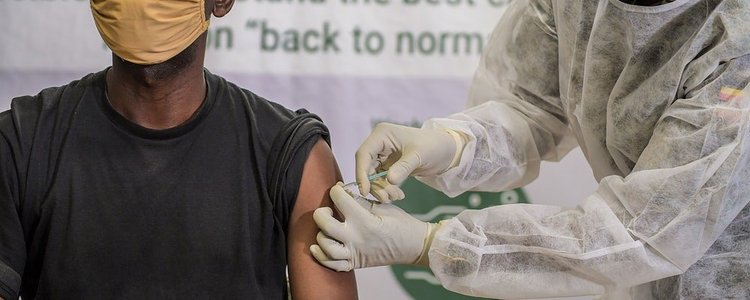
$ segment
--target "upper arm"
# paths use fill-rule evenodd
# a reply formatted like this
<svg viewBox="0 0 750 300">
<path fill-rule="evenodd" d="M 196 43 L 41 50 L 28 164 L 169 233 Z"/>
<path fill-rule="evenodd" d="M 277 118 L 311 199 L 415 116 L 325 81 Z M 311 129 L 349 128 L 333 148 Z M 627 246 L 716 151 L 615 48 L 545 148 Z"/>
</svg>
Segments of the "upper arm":
<svg viewBox="0 0 750 300">
<path fill-rule="evenodd" d="M 312 148 L 304 165 L 304 169 L 296 201 L 289 221 L 288 252 L 289 274 L 292 299 L 353 299 L 357 298 L 356 284 L 354 272 L 336 272 L 326 268 L 316 262 L 309 251 L 309 247 L 316 242 L 315 238 L 319 230 L 312 219 L 312 213 L 316 208 L 324 206 L 333 206 L 328 193 L 330 187 L 340 181 L 341 176 L 331 150 L 323 140 L 319 139 Z"/>
<path fill-rule="evenodd" d="M 559 78 L 561 72 L 558 39 L 553 6 L 549 0 L 518 0 L 511 3 L 491 35 L 475 73 L 469 93 L 468 109 L 435 123 L 425 122 L 424 128 L 447 128 L 464 133 L 470 141 L 465 145 L 460 165 L 438 177 L 419 177 L 426 183 L 442 191 L 450 190 L 452 195 L 468 190 L 499 191 L 520 187 L 532 181 L 538 176 L 541 161 L 559 161 L 578 144 L 568 125 L 568 120 L 561 100 Z"/>
</svg>

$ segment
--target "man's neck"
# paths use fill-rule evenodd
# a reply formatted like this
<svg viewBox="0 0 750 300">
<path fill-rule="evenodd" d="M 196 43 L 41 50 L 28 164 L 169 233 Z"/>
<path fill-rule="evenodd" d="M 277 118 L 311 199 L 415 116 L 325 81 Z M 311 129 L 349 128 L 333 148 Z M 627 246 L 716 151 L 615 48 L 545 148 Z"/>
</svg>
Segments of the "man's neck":
<svg viewBox="0 0 750 300">
<path fill-rule="evenodd" d="M 206 84 L 202 66 L 203 64 L 202 55 L 191 63 L 165 76 L 155 76 L 137 68 L 139 67 L 122 61 L 115 57 L 112 68 L 107 73 L 107 86 L 109 102 L 116 111 L 132 122 L 146 128 L 158 130 L 172 128 L 184 123 L 192 117 L 204 101 L 206 94 Z"/>
</svg>

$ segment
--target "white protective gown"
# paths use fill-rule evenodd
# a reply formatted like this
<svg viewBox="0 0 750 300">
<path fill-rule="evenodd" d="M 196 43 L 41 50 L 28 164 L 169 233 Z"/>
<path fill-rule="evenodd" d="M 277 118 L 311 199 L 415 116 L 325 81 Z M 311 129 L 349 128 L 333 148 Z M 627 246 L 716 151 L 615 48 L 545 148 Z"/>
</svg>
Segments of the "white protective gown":
<svg viewBox="0 0 750 300">
<path fill-rule="evenodd" d="M 451 196 L 470 190 L 500 191 L 522 186 L 537 178 L 540 160 L 557 161 L 577 145 L 581 147 L 600 185 L 573 210 L 541 205 L 508 205 L 464 212 L 447 222 L 437 233 L 429 252 L 431 269 L 445 287 L 464 294 L 511 299 L 600 294 L 609 299 L 750 299 L 750 140 L 748 136 L 750 97 L 750 0 L 680 0 L 654 7 L 628 5 L 616 0 L 514 0 L 494 32 L 475 76 L 467 111 L 445 118 L 426 121 L 425 128 L 451 128 L 471 136 L 458 166 L 439 176 L 418 178 Z"/>
</svg>

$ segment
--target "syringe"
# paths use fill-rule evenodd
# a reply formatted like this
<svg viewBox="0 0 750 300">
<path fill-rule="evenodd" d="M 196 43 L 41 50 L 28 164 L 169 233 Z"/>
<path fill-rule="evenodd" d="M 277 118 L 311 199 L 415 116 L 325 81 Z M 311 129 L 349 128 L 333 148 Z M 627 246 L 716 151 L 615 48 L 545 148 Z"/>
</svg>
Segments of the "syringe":
<svg viewBox="0 0 750 300">
<path fill-rule="evenodd" d="M 356 181 L 348 183 L 343 186 L 344 190 L 354 197 L 360 198 L 369 202 L 373 205 L 376 204 L 380 204 L 380 201 L 374 199 L 370 199 L 360 194 L 357 183 Z M 387 175 L 388 171 L 384 171 L 368 176 L 368 181 L 372 181 L 379 178 L 383 177 Z"/>
<path fill-rule="evenodd" d="M 388 171 L 384 171 L 368 176 L 368 181 L 372 181 L 379 178 L 383 177 L 387 175 Z M 344 185 L 344 187 L 355 187 L 357 186 L 357 182 L 355 181 L 356 182 L 351 182 Z"/>
</svg>

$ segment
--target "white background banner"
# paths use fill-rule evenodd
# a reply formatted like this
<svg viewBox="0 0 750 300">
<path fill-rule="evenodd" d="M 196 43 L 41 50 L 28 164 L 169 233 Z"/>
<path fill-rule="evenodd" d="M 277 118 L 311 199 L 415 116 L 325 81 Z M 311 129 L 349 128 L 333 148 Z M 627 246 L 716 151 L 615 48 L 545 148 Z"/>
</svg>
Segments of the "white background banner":
<svg viewBox="0 0 750 300">
<path fill-rule="evenodd" d="M 353 153 L 377 121 L 389 121 L 407 124 L 419 123 L 428 118 L 448 115 L 463 108 L 470 80 L 486 39 L 510 0 L 245 0 L 236 2 L 232 11 L 225 18 L 213 19 L 210 27 L 206 68 L 268 99 L 292 109 L 305 108 L 320 115 L 331 130 L 334 151 L 345 179 L 353 179 Z M 87 0 L 0 0 L 0 110 L 8 110 L 12 97 L 35 93 L 46 87 L 62 85 L 110 65 L 111 54 L 96 32 Z M 530 202 L 572 207 L 595 189 L 595 182 L 580 152 L 576 150 L 560 163 L 544 164 L 540 178 L 524 189 Z M 360 299 L 411 299 L 387 267 L 357 271 Z"/>
</svg>

